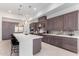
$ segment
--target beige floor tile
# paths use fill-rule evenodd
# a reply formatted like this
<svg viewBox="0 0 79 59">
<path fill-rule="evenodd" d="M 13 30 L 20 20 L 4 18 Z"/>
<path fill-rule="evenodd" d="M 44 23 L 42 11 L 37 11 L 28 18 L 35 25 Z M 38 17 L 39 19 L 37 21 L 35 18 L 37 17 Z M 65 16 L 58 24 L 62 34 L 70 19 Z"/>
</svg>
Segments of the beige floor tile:
<svg viewBox="0 0 79 59">
<path fill-rule="evenodd" d="M 35 55 L 36 56 L 77 56 L 77 54 L 71 52 L 64 49 L 59 48 L 52 45 L 47 44 L 43 42 L 42 43 L 42 48 L 40 52 Z"/>
</svg>

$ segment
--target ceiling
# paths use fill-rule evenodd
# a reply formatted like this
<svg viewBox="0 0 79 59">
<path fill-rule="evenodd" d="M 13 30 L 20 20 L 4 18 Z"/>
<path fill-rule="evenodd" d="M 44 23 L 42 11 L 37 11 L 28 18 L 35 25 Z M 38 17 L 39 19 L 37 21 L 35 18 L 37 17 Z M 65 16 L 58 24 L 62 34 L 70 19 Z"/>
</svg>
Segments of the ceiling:
<svg viewBox="0 0 79 59">
<path fill-rule="evenodd" d="M 58 12 L 66 9 L 79 4 L 79 3 L 64 3 L 64 4 L 50 11 L 45 14 L 47 16 L 49 16 Z"/>
<path fill-rule="evenodd" d="M 48 6 L 52 4 L 50 3 L 0 3 L 0 11 L 6 12 L 19 15 L 21 16 L 32 17 L 34 16 L 41 10 L 48 7 Z M 35 7 L 35 11 L 34 9 Z"/>
<path fill-rule="evenodd" d="M 22 16 L 26 16 L 28 18 L 32 18 L 33 20 L 33 17 L 37 17 L 37 18 L 43 15 L 44 15 L 48 16 L 57 12 L 70 7 L 76 4 L 77 3 L 0 3 L 0 11 L 7 12 L 13 14 L 19 15 Z"/>
</svg>

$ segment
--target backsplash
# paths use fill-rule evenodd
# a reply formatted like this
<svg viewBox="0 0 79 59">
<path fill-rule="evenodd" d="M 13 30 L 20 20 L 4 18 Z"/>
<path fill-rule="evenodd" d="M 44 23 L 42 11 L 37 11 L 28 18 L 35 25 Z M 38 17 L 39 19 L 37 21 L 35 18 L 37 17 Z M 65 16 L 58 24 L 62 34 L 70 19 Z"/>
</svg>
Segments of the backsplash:
<svg viewBox="0 0 79 59">
<path fill-rule="evenodd" d="M 79 35 L 79 31 L 71 31 L 73 32 L 69 31 L 50 31 L 50 34 L 61 34 L 65 35 L 66 34 L 70 34 Z"/>
</svg>

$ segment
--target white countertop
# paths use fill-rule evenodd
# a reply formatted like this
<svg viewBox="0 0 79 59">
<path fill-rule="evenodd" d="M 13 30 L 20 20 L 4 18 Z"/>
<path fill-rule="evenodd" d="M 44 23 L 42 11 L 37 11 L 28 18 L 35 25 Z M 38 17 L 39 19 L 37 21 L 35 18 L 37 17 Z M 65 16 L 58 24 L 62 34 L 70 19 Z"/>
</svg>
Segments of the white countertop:
<svg viewBox="0 0 79 59">
<path fill-rule="evenodd" d="M 55 34 L 44 34 L 42 35 L 47 35 L 58 36 L 63 37 L 74 38 L 78 38 L 79 40 L 79 35 L 75 35 L 71 36 L 67 35 L 61 35 L 57 34 L 59 35 Z"/>
<path fill-rule="evenodd" d="M 24 41 L 28 39 L 34 40 L 32 39 L 42 38 L 42 36 L 34 35 L 30 34 L 26 35 L 22 33 L 13 33 L 13 34 L 17 39 L 18 41 L 22 40 L 20 41 Z"/>
<path fill-rule="evenodd" d="M 19 42 L 19 55 L 22 56 L 33 56 L 33 40 L 35 39 L 42 38 L 42 36 L 34 35 L 30 34 L 26 35 L 22 33 L 13 33 L 13 34 Z"/>
</svg>

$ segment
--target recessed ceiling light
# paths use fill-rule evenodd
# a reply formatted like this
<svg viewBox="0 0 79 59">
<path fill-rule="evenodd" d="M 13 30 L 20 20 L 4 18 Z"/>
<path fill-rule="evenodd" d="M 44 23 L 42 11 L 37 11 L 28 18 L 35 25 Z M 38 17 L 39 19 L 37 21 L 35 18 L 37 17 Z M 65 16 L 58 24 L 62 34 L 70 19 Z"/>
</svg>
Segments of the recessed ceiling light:
<svg viewBox="0 0 79 59">
<path fill-rule="evenodd" d="M 33 8 L 35 12 L 37 9 L 37 8 Z"/>
<path fill-rule="evenodd" d="M 7 11 L 10 13 L 12 13 L 12 11 L 10 10 Z"/>
</svg>

